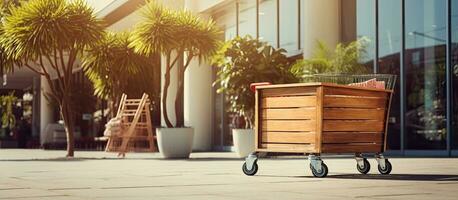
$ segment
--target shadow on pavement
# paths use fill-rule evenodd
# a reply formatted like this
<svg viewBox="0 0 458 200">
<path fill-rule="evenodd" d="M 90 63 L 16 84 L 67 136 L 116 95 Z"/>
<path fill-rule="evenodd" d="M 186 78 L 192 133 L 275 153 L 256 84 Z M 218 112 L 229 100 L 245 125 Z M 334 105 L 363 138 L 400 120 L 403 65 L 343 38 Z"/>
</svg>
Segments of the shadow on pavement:
<svg viewBox="0 0 458 200">
<path fill-rule="evenodd" d="M 367 180 L 388 180 L 411 181 L 449 181 L 447 182 L 453 181 L 458 182 L 458 175 L 442 174 L 393 174 L 387 175 L 369 174 L 365 175 L 359 174 L 338 174 L 336 175 L 329 175 L 325 178 L 316 178 L 311 175 L 309 176 L 292 176 L 270 175 L 257 175 L 255 176 L 268 177 L 272 177 L 295 178 L 299 178 L 320 180 L 333 179 L 350 179 L 354 180 L 358 179 L 362 180 L 366 179 Z"/>
<path fill-rule="evenodd" d="M 359 174 L 340 174 L 336 175 L 329 175 L 325 178 L 344 179 L 358 179 L 379 180 L 392 180 L 413 181 L 458 181 L 458 175 L 442 174 L 393 174 L 387 175 L 369 174 L 365 175 Z"/>
</svg>

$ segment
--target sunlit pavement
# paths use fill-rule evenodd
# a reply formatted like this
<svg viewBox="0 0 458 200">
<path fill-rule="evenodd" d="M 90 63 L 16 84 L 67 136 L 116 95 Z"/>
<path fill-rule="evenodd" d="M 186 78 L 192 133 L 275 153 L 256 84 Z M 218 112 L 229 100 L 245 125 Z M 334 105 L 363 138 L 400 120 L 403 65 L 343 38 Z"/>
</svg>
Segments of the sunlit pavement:
<svg viewBox="0 0 458 200">
<path fill-rule="evenodd" d="M 147 153 L 127 154 L 126 159 L 118 159 L 114 153 L 82 151 L 76 152 L 76 158 L 70 160 L 63 158 L 65 151 L 24 150 L 0 149 L 0 199 L 263 199 L 416 199 L 458 199 L 458 158 L 392 158 L 393 170 L 391 175 L 378 175 L 376 162 L 373 158 L 369 160 L 372 165 L 369 175 L 359 175 L 355 168 L 356 162 L 350 158 L 323 158 L 330 170 L 327 178 L 313 178 L 305 158 L 278 158 L 262 159 L 258 161 L 259 168 L 258 175 L 251 177 L 245 176 L 240 169 L 244 160 L 236 158 L 234 153 L 193 153 L 190 160 L 162 160 L 158 154 Z"/>
</svg>

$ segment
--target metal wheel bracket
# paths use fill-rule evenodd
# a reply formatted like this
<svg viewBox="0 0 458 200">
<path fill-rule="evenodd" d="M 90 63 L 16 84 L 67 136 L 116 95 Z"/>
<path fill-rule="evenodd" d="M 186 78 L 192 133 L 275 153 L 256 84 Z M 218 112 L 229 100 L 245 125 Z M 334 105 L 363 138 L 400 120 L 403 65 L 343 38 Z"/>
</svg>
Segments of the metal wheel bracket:
<svg viewBox="0 0 458 200">
<path fill-rule="evenodd" d="M 377 154 L 375 158 L 376 158 L 376 162 L 377 161 L 379 166 L 384 170 L 386 169 L 386 158 L 381 154 Z"/>
<path fill-rule="evenodd" d="M 309 155 L 308 157 L 308 161 L 309 159 L 311 166 L 317 171 L 315 172 L 321 173 L 322 171 L 322 161 L 320 157 L 318 156 L 313 155 Z"/>
<path fill-rule="evenodd" d="M 248 170 L 252 170 L 253 168 L 254 163 L 257 161 L 258 157 L 256 154 L 257 153 L 251 153 L 251 154 L 247 156 L 249 157 L 246 157 L 245 161 L 247 169 Z"/>
<path fill-rule="evenodd" d="M 358 157 L 355 157 L 356 162 L 357 160 L 357 164 L 361 169 L 365 167 L 364 158 L 359 156 L 357 156 Z"/>
</svg>

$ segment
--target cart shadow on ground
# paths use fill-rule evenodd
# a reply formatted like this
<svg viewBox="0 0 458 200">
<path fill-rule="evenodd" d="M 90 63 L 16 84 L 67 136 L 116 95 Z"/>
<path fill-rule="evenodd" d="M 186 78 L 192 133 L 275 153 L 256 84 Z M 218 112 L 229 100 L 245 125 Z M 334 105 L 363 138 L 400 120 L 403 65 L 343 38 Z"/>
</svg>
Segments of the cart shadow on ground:
<svg viewBox="0 0 458 200">
<path fill-rule="evenodd" d="M 333 174 L 321 179 L 321 180 L 332 179 L 365 180 L 383 180 L 406 181 L 423 181 L 448 182 L 453 181 L 454 183 L 458 183 L 458 174 L 401 174 L 392 174 L 388 175 L 372 174 Z M 266 175 L 257 175 L 256 176 L 269 177 L 273 177 L 296 178 L 310 178 L 316 179 L 312 176 L 288 176 Z"/>
</svg>

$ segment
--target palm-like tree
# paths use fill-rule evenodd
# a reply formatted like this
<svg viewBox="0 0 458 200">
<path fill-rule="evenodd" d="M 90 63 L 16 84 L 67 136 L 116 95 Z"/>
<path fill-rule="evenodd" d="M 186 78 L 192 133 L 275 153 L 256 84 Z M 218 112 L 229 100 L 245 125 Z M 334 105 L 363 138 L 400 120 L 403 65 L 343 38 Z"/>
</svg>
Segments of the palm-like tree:
<svg viewBox="0 0 458 200">
<path fill-rule="evenodd" d="M 154 76 L 159 66 L 150 64 L 154 56 L 146 56 L 136 53 L 132 47 L 129 47 L 130 39 L 130 34 L 126 32 L 117 33 L 107 32 L 101 40 L 87 50 L 83 59 L 82 65 L 86 75 L 92 81 L 95 91 L 95 95 L 100 98 L 109 100 L 111 103 L 111 111 L 115 111 L 120 99 L 122 93 L 126 93 L 130 96 L 140 95 L 144 92 L 148 93 L 153 98 L 157 97 L 159 92 L 154 85 L 157 84 Z"/>
<path fill-rule="evenodd" d="M 166 66 L 162 97 L 162 109 L 167 127 L 174 127 L 169 119 L 166 105 L 172 67 L 177 67 L 177 71 L 178 87 L 175 101 L 176 127 L 184 127 L 184 104 L 183 100 L 184 82 L 184 74 L 190 63 L 193 58 L 207 59 L 217 51 L 219 44 L 220 32 L 213 20 L 204 20 L 188 11 L 180 10 L 172 10 L 156 4 L 151 1 L 142 8 L 141 12 L 143 19 L 133 32 L 132 41 L 131 45 L 135 48 L 136 52 L 148 55 L 155 53 L 160 53 L 166 58 Z"/>
<path fill-rule="evenodd" d="M 15 65 L 15 67 L 26 67 L 36 73 L 45 77 L 51 89 L 50 95 L 58 104 L 60 109 L 60 113 L 63 120 L 67 136 L 67 157 L 73 157 L 74 153 L 74 140 L 73 136 L 74 128 L 74 117 L 72 113 L 72 101 L 71 96 L 73 77 L 72 73 L 77 67 L 76 61 L 77 57 L 83 53 L 84 49 L 98 41 L 102 34 L 103 27 L 100 21 L 95 16 L 93 10 L 80 0 L 71 1 L 63 0 L 31 0 L 18 7 L 11 9 L 11 14 L 4 16 L 3 25 L 3 31 L 0 43 L 8 59 L 12 59 L 17 61 L 21 61 L 24 65 Z"/>
</svg>

